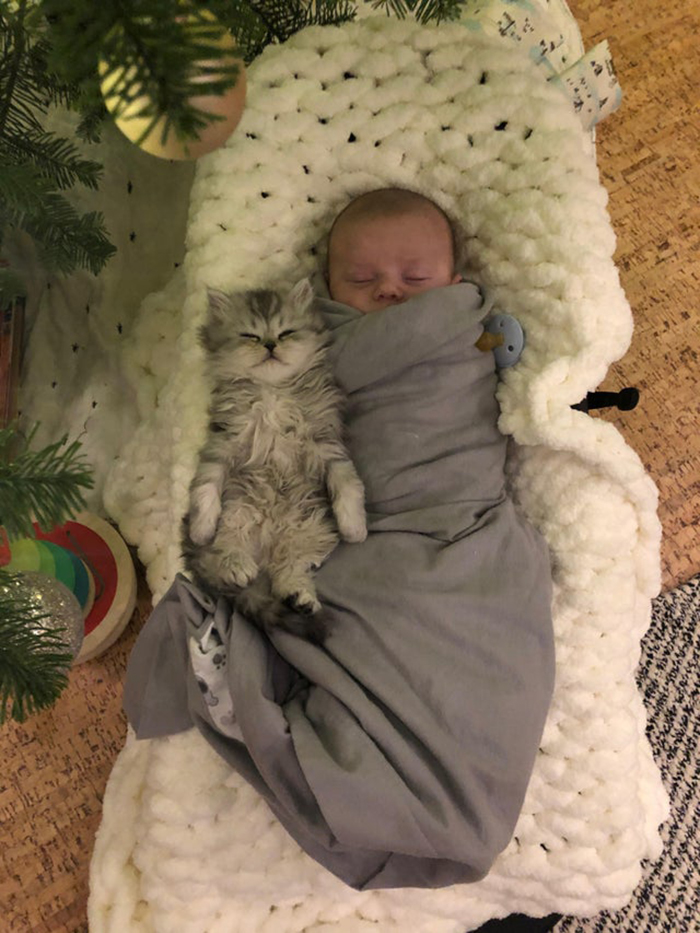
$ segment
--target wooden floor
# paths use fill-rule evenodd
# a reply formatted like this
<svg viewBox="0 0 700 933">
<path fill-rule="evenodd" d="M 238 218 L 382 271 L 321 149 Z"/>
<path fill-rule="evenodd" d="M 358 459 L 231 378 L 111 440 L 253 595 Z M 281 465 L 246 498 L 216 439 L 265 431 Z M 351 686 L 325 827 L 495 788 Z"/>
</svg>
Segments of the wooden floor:
<svg viewBox="0 0 700 933">
<path fill-rule="evenodd" d="M 609 38 L 625 97 L 622 108 L 598 128 L 598 150 L 602 179 L 610 193 L 610 214 L 619 239 L 617 258 L 622 281 L 635 314 L 637 329 L 631 350 L 609 375 L 605 388 L 635 385 L 642 391 L 639 409 L 613 419 L 641 457 L 660 489 L 660 514 L 665 532 L 662 557 L 664 588 L 669 588 L 700 571 L 698 516 L 700 508 L 700 457 L 698 372 L 700 291 L 700 43 L 700 0 L 617 0 L 613 5 L 594 0 L 571 0 L 570 5 L 580 24 L 587 49 L 602 38 Z M 126 659 L 149 608 L 149 594 L 142 584 L 135 619 L 117 645 L 100 658 L 72 671 L 70 686 L 53 709 L 22 724 L 0 728 L 0 826 L 0 933 L 76 933 L 87 929 L 86 910 L 88 866 L 106 781 L 126 733 L 120 693 Z"/>
</svg>

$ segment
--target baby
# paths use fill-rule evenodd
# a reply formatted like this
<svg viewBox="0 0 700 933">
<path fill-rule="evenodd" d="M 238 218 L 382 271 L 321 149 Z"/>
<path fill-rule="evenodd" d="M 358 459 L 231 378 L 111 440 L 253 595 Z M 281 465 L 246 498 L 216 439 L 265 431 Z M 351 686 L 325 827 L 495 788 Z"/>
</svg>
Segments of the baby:
<svg viewBox="0 0 700 933">
<path fill-rule="evenodd" d="M 453 226 L 443 211 L 429 199 L 414 192 L 398 188 L 387 188 L 368 192 L 356 198 L 337 216 L 329 235 L 327 284 L 332 298 L 364 313 L 378 311 L 431 289 L 461 282 L 461 277 L 456 271 L 456 239 Z"/>
</svg>

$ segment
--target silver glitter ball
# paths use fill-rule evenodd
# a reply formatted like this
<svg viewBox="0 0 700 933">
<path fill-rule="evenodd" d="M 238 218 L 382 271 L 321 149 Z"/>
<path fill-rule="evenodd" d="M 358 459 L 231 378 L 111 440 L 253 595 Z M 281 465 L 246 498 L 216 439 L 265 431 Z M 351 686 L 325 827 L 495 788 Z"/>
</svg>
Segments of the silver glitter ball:
<svg viewBox="0 0 700 933">
<path fill-rule="evenodd" d="M 40 634 L 47 631 L 62 635 L 63 640 L 74 659 L 79 654 L 84 636 L 84 622 L 82 609 L 75 595 L 60 581 L 46 574 L 32 571 L 17 573 L 14 584 L 3 584 L 3 588 L 9 590 L 14 586 L 20 590 L 25 597 L 29 597 L 33 610 L 37 616 L 44 614 L 48 617 L 37 622 L 33 627 L 34 631 Z"/>
</svg>

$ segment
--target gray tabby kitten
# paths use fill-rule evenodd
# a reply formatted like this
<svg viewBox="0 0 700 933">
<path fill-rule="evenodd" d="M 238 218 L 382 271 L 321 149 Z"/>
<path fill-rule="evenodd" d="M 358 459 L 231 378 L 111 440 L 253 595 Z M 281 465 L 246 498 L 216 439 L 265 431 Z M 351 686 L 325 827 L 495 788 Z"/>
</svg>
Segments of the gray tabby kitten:
<svg viewBox="0 0 700 933">
<path fill-rule="evenodd" d="M 183 523 L 183 550 L 186 566 L 204 590 L 233 597 L 236 608 L 266 629 L 280 627 L 320 643 L 325 633 L 311 570 L 321 565 L 338 542 L 338 534 L 351 543 L 364 540 L 367 534 L 363 486 L 343 444 L 342 399 L 327 360 L 328 335 L 319 312 L 315 309 L 311 284 L 304 278 L 285 297 L 270 289 L 228 294 L 209 289 L 209 317 L 199 332 L 213 386 L 207 437 L 190 490 L 190 509 Z"/>
</svg>

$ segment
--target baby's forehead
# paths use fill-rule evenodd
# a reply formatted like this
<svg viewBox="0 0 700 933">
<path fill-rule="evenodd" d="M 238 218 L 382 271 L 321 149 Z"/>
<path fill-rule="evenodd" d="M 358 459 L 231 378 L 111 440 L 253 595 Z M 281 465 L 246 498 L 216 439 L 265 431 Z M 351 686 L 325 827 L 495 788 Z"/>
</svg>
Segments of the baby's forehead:
<svg viewBox="0 0 700 933">
<path fill-rule="evenodd" d="M 397 212 L 377 213 L 364 213 L 357 215 L 341 216 L 337 219 L 333 233 L 342 231 L 345 236 L 360 235 L 368 232 L 373 228 L 392 226 L 399 227 L 410 224 L 426 226 L 435 223 L 441 223 L 443 218 L 437 211 L 432 211 L 420 208 L 416 208 Z"/>
<path fill-rule="evenodd" d="M 411 239 L 434 238 L 444 222 L 445 234 L 449 236 L 449 229 L 439 212 L 433 214 L 423 210 L 414 210 L 399 213 L 362 215 L 357 217 L 340 217 L 331 232 L 329 239 L 329 252 L 337 254 L 350 252 L 355 248 L 371 245 L 373 240 L 380 239 L 386 240 L 387 236 L 396 238 L 398 244 L 410 229 Z"/>
<path fill-rule="evenodd" d="M 350 266 L 364 268 L 369 264 L 387 261 L 388 256 L 408 268 L 416 265 L 420 256 L 420 263 L 442 261 L 443 256 L 454 264 L 456 255 L 455 234 L 450 220 L 438 206 L 429 201 L 416 204 L 403 204 L 397 209 L 378 209 L 380 205 L 352 203 L 338 214 L 330 230 L 325 246 L 324 267 L 327 275 Z M 417 262 L 409 263 L 405 251 L 409 248 Z"/>
</svg>

